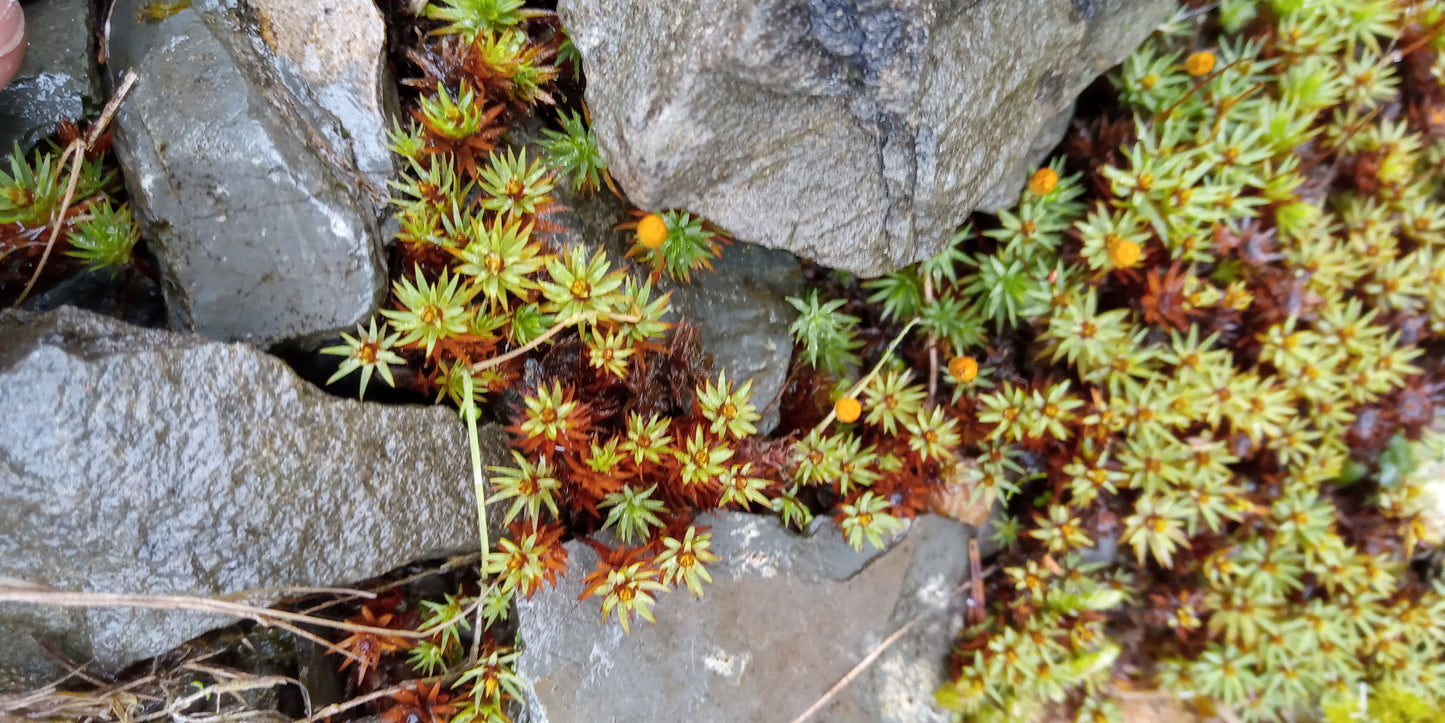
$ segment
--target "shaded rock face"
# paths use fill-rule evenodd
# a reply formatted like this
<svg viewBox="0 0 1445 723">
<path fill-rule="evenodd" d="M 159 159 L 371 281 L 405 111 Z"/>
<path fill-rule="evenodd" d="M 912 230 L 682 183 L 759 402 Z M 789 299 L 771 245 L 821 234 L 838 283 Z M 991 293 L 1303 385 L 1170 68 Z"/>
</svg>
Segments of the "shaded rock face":
<svg viewBox="0 0 1445 723">
<path fill-rule="evenodd" d="M 1046 121 L 1057 117 L 1091 79 L 1126 56 L 1175 6 L 1171 0 L 750 0 L 720 4 L 698 0 L 560 0 L 558 11 L 588 70 L 586 95 L 601 150 L 620 186 L 642 208 L 683 207 L 705 216 L 747 241 L 784 249 L 857 274 L 874 277 L 934 254 L 969 212 L 986 200 L 997 204 L 1007 193 L 993 190 L 1001 183 L 1019 184 L 1031 145 L 1051 146 L 1059 137 L 1037 138 Z"/>
<path fill-rule="evenodd" d="M 99 79 L 94 60 L 94 9 L 91 0 L 44 0 L 25 4 L 24 11 L 29 45 L 24 60 L 12 82 L 0 92 L 0 155 L 7 156 L 18 142 L 24 149 L 55 132 L 56 122 L 63 117 L 79 121 L 87 110 L 96 107 L 99 95 Z"/>
<path fill-rule="evenodd" d="M 906 536 L 886 552 L 854 552 L 831 523 L 810 539 L 785 531 L 774 518 L 728 512 L 700 515 L 698 524 L 712 526 L 714 550 L 724 559 L 710 567 L 715 581 L 699 601 L 682 589 L 659 598 L 655 625 L 637 619 L 629 636 L 614 620 L 599 626 L 599 599 L 580 601 L 582 573 L 593 570 L 598 556 L 583 543 L 568 542 L 570 572 L 558 587 L 519 603 L 520 637 L 526 649 L 518 669 L 531 687 L 527 702 L 530 723 L 627 720 L 712 721 L 786 721 L 801 713 L 886 637 L 921 612 L 927 615 L 814 719 L 845 723 L 868 721 L 911 723 L 952 720 L 932 706 L 933 692 L 944 680 L 946 658 L 961 626 L 964 594 L 958 591 L 967 576 L 969 527 L 931 514 L 920 518 Z"/>
<path fill-rule="evenodd" d="M 283 363 L 245 345 L 210 342 L 194 336 L 142 329 L 66 307 L 43 315 L 0 313 L 0 433 L 0 575 L 71 591 L 215 595 L 262 587 L 335 585 L 365 579 L 423 557 L 477 548 L 476 516 L 465 427 L 454 411 L 437 407 L 387 407 L 331 397 L 296 377 Z M 37 641 L 49 641 L 70 658 L 113 668 L 164 652 L 227 619 L 183 612 L 116 609 L 64 609 L 0 604 L 0 686 L 36 684 L 59 673 Z M 500 427 L 481 429 L 484 464 L 510 461 Z"/>
<path fill-rule="evenodd" d="M 141 22 L 136 13 L 144 0 L 118 0 L 111 20 L 111 71 L 117 80 L 126 70 L 135 70 L 141 79 L 121 107 L 115 123 L 116 146 L 133 203 L 161 267 L 171 328 L 193 330 L 217 340 L 270 343 L 345 329 L 371 316 L 385 294 L 385 267 L 367 177 L 357 168 L 347 136 L 366 135 L 349 121 L 364 113 L 334 115 L 329 111 L 338 101 L 307 81 L 342 67 L 338 57 L 320 57 L 309 44 L 317 28 L 291 24 L 302 9 L 272 15 L 234 0 L 200 2 L 165 19 Z M 376 168 L 375 148 L 357 153 L 369 168 Z M 382 49 L 362 46 L 360 56 L 374 61 Z M 369 42 L 381 42 L 382 34 L 357 32 Z"/>
<path fill-rule="evenodd" d="M 66 306 L 72 306 L 112 317 L 133 325 L 148 328 L 163 328 L 167 325 L 163 297 L 158 284 L 132 265 L 117 269 L 81 270 L 50 288 L 27 298 L 19 307 L 25 311 L 40 312 L 50 311 Z"/>
</svg>

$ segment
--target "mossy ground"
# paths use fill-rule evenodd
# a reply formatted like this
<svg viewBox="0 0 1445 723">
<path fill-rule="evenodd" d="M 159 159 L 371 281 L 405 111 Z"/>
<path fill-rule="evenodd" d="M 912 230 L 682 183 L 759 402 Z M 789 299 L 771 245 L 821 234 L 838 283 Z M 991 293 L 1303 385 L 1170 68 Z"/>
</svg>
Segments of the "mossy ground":
<svg viewBox="0 0 1445 723">
<path fill-rule="evenodd" d="M 395 186 L 394 292 L 380 318 L 330 350 L 343 359 L 338 377 L 357 372 L 511 424 L 517 465 L 484 470 L 487 494 L 509 501 L 510 534 L 487 550 L 481 579 L 453 580 L 457 594 L 424 602 L 393 599 L 347 608 L 358 624 L 437 630 L 420 644 L 374 632 L 345 637 L 354 696 L 395 683 L 404 649 L 416 672 L 444 674 L 447 684 L 379 706 L 395 719 L 500 720 L 520 689 L 501 627 L 474 638 L 461 613 L 479 607 L 487 625 L 501 625 L 516 595 L 532 595 L 568 572 L 562 540 L 613 531 L 583 594 L 624 627 L 666 611 L 666 591 L 702 592 L 713 555 L 693 515 L 714 506 L 771 512 L 798 528 L 831 514 L 854 545 L 885 545 L 910 517 L 929 510 L 979 523 L 995 503 L 1008 512 L 994 533 L 1003 549 L 959 644 L 939 704 L 969 718 L 1119 720 L 1125 699 L 1147 691 L 1199 712 L 1244 719 L 1429 719 L 1445 699 L 1445 610 L 1430 492 L 1414 461 L 1442 454 L 1440 336 L 1445 333 L 1445 86 L 1445 13 L 1436 3 L 1377 0 L 1239 2 L 1188 8 L 1092 90 L 1059 154 L 1033 176 L 1015 208 L 970 220 L 936 259 L 866 282 L 814 266 L 793 329 L 799 352 L 780 400 L 753 400 L 748 382 L 715 373 L 650 281 L 707 272 L 728 235 L 682 210 L 616 219 L 637 264 L 552 239 L 555 187 L 605 194 L 611 185 L 580 106 L 581 65 L 555 18 L 507 0 L 432 3 L 428 18 L 404 21 L 432 34 L 396 53 L 411 96 L 391 143 L 408 172 Z M 521 150 L 504 147 L 505 130 L 534 113 L 550 119 L 543 141 Z M 783 422 L 764 438 L 753 424 L 775 403 Z"/>
</svg>

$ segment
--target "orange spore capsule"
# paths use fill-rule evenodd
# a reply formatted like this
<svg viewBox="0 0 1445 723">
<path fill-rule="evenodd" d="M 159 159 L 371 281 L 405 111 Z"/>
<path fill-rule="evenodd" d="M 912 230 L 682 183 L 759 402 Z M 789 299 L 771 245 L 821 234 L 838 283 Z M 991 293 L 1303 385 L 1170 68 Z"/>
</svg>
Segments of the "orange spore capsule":
<svg viewBox="0 0 1445 723">
<path fill-rule="evenodd" d="M 860 417 L 862 409 L 859 400 L 853 397 L 843 397 L 836 402 L 834 410 L 837 418 L 844 423 L 853 423 Z"/>
<path fill-rule="evenodd" d="M 1133 266 L 1140 258 L 1142 250 L 1138 244 L 1131 240 L 1120 238 L 1109 239 L 1107 246 L 1107 253 L 1110 263 L 1117 268 L 1127 268 Z"/>
<path fill-rule="evenodd" d="M 1031 193 L 1037 196 L 1044 196 L 1051 192 L 1056 186 L 1059 179 L 1057 172 L 1050 168 L 1046 167 L 1042 167 L 1035 171 L 1028 183 L 1028 187 Z"/>
<path fill-rule="evenodd" d="M 1185 60 L 1185 68 L 1187 73 L 1192 76 L 1197 77 L 1207 74 L 1213 69 L 1216 62 L 1214 54 L 1208 51 L 1201 51 L 1192 54 Z"/>
<path fill-rule="evenodd" d="M 667 238 L 668 230 L 666 223 L 660 215 L 653 213 L 644 217 L 639 221 L 636 231 L 637 241 L 646 248 L 657 250 Z"/>
<path fill-rule="evenodd" d="M 979 369 L 978 362 L 971 356 L 964 355 L 955 357 L 949 362 L 948 369 L 951 376 L 958 381 L 964 383 L 972 382 L 977 376 Z"/>
</svg>

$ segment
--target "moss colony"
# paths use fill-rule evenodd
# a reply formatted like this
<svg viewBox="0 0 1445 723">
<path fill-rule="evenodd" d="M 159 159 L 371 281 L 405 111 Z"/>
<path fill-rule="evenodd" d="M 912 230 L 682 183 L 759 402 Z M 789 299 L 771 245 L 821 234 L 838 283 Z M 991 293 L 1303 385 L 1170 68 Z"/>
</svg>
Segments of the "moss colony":
<svg viewBox="0 0 1445 723">
<path fill-rule="evenodd" d="M 937 702 L 968 720 L 1121 719 L 1121 699 L 1147 692 L 1226 719 L 1428 720 L 1445 701 L 1445 598 L 1441 597 L 1438 510 L 1415 459 L 1440 459 L 1445 438 L 1432 428 L 1443 389 L 1438 350 L 1445 330 L 1445 89 L 1445 12 L 1436 3 L 1387 0 L 1226 0 L 1213 8 L 1187 9 L 1089 94 L 1060 155 L 1033 175 L 1016 208 L 972 219 L 935 259 L 867 282 L 812 267 L 795 324 L 796 360 L 780 399 L 754 399 L 750 382 L 713 371 L 655 283 L 665 275 L 679 284 L 719 263 L 728 234 L 681 209 L 614 219 L 631 251 L 561 245 L 554 192 L 615 193 L 581 104 L 581 63 L 553 16 L 510 0 L 449 0 L 431 4 L 401 71 L 414 94 L 390 141 L 407 172 L 392 199 L 399 222 L 392 295 L 380 317 L 329 351 L 343 358 L 336 377 L 377 378 L 510 425 L 515 464 L 491 468 L 486 490 L 504 503 L 509 534 L 486 551 L 483 579 L 442 600 L 347 603 L 364 630 L 339 641 L 355 695 L 382 689 L 400 675 L 447 674 L 382 706 L 389 720 L 499 721 L 522 689 L 502 626 L 517 595 L 531 596 L 566 574 L 586 575 L 585 596 L 624 629 L 666 613 L 670 590 L 703 595 L 715 555 L 695 513 L 717 507 L 773 513 L 800 529 L 831 515 L 854 546 L 882 546 L 926 509 L 979 524 L 995 509 L 999 557 L 983 578 Z M 0 259 L 30 259 L 46 245 L 38 233 L 64 189 L 55 158 L 16 155 L 0 178 Z M 66 252 L 96 266 L 128 261 L 135 224 L 103 195 L 110 181 L 95 163 L 81 173 Z M 577 538 L 599 549 L 597 569 L 570 571 L 563 541 Z M 536 113 L 548 127 L 530 146 L 506 147 L 505 133 Z M 377 631 L 421 626 L 437 633 L 421 642 Z M 771 407 L 782 423 L 767 437 L 756 426 Z"/>
<path fill-rule="evenodd" d="M 62 153 L 53 145 L 30 159 L 16 143 L 5 164 L 0 164 L 0 297 L 10 306 L 23 299 L 35 285 L 45 264 L 56 250 L 63 249 L 63 258 L 92 270 L 125 267 L 135 262 L 134 248 L 140 239 L 140 231 L 127 205 L 114 203 L 112 195 L 120 190 L 119 175 L 106 163 L 111 137 L 104 132 L 86 146 L 69 147 L 83 139 L 79 127 L 67 121 L 60 122 L 58 137 L 68 148 Z"/>
</svg>

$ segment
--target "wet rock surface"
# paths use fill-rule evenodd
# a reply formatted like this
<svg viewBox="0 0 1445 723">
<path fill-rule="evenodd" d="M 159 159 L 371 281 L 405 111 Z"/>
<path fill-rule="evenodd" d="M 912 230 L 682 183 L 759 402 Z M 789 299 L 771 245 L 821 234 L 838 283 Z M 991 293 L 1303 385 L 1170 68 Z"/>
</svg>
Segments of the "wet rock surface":
<svg viewBox="0 0 1445 723">
<path fill-rule="evenodd" d="M 386 291 L 384 261 L 365 174 L 358 170 L 346 134 L 358 132 L 327 110 L 337 101 L 308 84 L 307 72 L 339 68 L 337 58 L 307 59 L 314 26 L 285 27 L 288 15 L 242 12 L 232 0 L 200 3 L 160 20 L 138 20 L 139 0 L 119 0 L 111 17 L 111 71 L 115 78 L 132 69 L 141 79 L 120 109 L 114 125 L 117 149 L 131 197 L 162 271 L 170 325 L 221 340 L 272 343 L 349 328 L 371 316 Z M 301 54 L 300 60 L 276 57 L 285 49 Z M 368 58 L 381 48 L 358 51 Z"/>
<path fill-rule="evenodd" d="M 409 561 L 476 547 L 475 510 L 465 428 L 453 410 L 437 407 L 388 407 L 331 397 L 300 380 L 283 363 L 245 345 L 210 342 L 198 337 L 137 328 L 68 307 L 46 314 L 0 313 L 0 445 L 0 576 L 73 591 L 216 595 L 263 587 L 336 585 L 372 577 Z M 37 684 L 61 672 L 41 650 L 47 644 L 80 663 L 91 659 L 112 669 L 165 651 L 227 619 L 183 612 L 0 605 L 0 686 Z M 481 429 L 484 464 L 508 461 L 503 431 L 492 425 Z"/>
<path fill-rule="evenodd" d="M 726 512 L 700 516 L 697 524 L 712 526 L 713 548 L 723 559 L 710 567 L 715 581 L 700 601 L 681 591 L 663 596 L 655 608 L 657 624 L 635 621 L 630 636 L 614 621 L 599 626 L 599 599 L 580 600 L 583 574 L 595 568 L 596 554 L 582 542 L 568 542 L 570 572 L 557 587 L 519 604 L 521 644 L 526 648 L 518 671 L 531 685 L 527 703 L 530 723 L 612 720 L 787 721 L 802 712 L 890 634 L 922 612 L 925 616 L 820 713 L 815 720 L 917 722 L 950 720 L 931 706 L 934 689 L 943 681 L 945 660 L 962 620 L 970 528 L 942 517 L 924 515 L 890 550 L 854 552 L 830 522 L 810 539 L 788 532 L 772 517 Z"/>
<path fill-rule="evenodd" d="M 281 60 L 288 61 L 305 82 L 320 106 L 335 117 L 345 131 L 359 171 L 367 178 L 373 198 L 384 204 L 388 196 L 386 183 L 393 171 L 391 152 L 384 146 L 388 118 L 399 116 L 394 81 L 385 64 L 386 26 L 373 0 L 312 0 L 304 3 L 291 0 L 249 0 L 249 5 L 257 14 L 261 38 Z"/>
<path fill-rule="evenodd" d="M 720 6 L 700 0 L 657 3 L 646 0 L 561 0 L 557 11 L 588 68 L 586 96 L 601 150 L 622 189 L 643 209 L 684 208 L 702 214 L 747 241 L 784 249 L 860 275 L 875 276 L 930 256 L 984 197 L 1001 203 L 996 186 L 1022 175 L 1029 151 L 1046 122 L 1060 115 L 1094 76 L 1123 59 L 1175 6 L 1166 0 L 1020 0 L 1016 2 L 965 2 L 961 0 L 749 0 Z"/>
<path fill-rule="evenodd" d="M 0 153 L 8 156 L 17 142 L 25 149 L 39 140 L 54 133 L 57 120 L 63 117 L 79 121 L 87 110 L 98 106 L 99 78 L 94 61 L 93 42 L 95 21 L 93 5 L 89 0 L 44 0 L 26 4 L 24 8 L 29 45 L 22 65 L 10 84 L 0 91 Z"/>
</svg>

